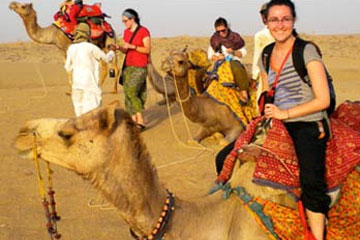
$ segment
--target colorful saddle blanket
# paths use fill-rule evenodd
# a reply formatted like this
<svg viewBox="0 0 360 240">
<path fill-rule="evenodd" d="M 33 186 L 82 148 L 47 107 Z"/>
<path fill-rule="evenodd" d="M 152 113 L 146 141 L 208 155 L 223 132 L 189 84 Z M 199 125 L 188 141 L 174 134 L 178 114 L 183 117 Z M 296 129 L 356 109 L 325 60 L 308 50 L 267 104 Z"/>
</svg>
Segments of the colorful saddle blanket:
<svg viewBox="0 0 360 240">
<path fill-rule="evenodd" d="M 329 240 L 359 239 L 360 233 L 360 173 L 354 169 L 347 177 L 343 184 L 341 191 L 341 196 L 337 204 L 329 210 L 328 216 L 327 235 L 326 239 Z M 254 215 L 256 220 L 268 235 L 269 239 L 296 240 L 304 240 L 304 229 L 301 223 L 298 210 L 289 208 L 270 201 L 257 198 L 253 199 L 260 207 L 258 208 L 262 214 Z M 265 225 L 264 216 L 270 216 L 272 225 Z"/>
<path fill-rule="evenodd" d="M 83 5 L 82 9 L 78 15 L 77 19 L 82 22 L 86 21 L 89 25 L 91 29 L 91 39 L 98 39 L 102 37 L 106 34 L 110 37 L 113 38 L 115 35 L 114 31 L 109 23 L 104 18 L 109 16 L 102 12 L 100 3 L 97 3 L 93 5 Z M 59 11 L 54 15 L 54 25 L 60 29 L 73 41 L 74 30 L 75 32 L 76 25 L 69 21 L 69 12 L 72 6 L 68 5 L 63 5 Z"/>
<path fill-rule="evenodd" d="M 236 88 L 236 86 L 230 64 L 230 63 L 226 61 L 221 64 L 219 64 L 216 73 L 219 79 L 211 81 L 211 82 L 204 93 L 203 88 L 199 89 L 198 85 L 197 74 L 199 70 L 194 69 L 190 69 L 188 73 L 188 80 L 190 88 L 193 89 L 196 95 L 206 94 L 213 100 L 220 104 L 226 105 L 234 115 L 238 121 L 242 123 L 245 127 L 254 117 L 258 116 L 258 113 L 256 109 L 256 92 L 250 92 L 250 98 L 248 104 L 244 105 L 241 105 L 240 100 L 240 92 Z M 214 68 L 208 59 L 207 54 L 204 50 L 200 49 L 195 49 L 189 53 L 189 60 L 192 65 L 200 69 L 204 69 L 213 70 Z"/>
<path fill-rule="evenodd" d="M 211 97 L 215 101 L 221 104 L 225 104 L 242 124 L 245 126 L 249 124 L 252 119 L 258 116 L 258 113 L 256 107 L 256 96 L 255 92 L 250 92 L 250 98 L 247 105 L 242 105 L 240 101 L 240 92 L 234 87 L 236 86 L 233 75 L 231 69 L 230 62 L 224 61 L 218 68 L 217 72 L 218 80 L 213 80 L 208 87 L 204 93 Z"/>
<path fill-rule="evenodd" d="M 227 156 L 222 170 L 217 179 L 217 182 L 227 182 L 230 178 L 236 159 L 246 157 L 246 154 L 253 155 L 257 163 L 253 177 L 255 182 L 265 185 L 288 190 L 298 196 L 300 194 L 298 161 L 295 152 L 292 141 L 282 122 L 278 120 L 272 120 L 272 125 L 267 132 L 261 145 L 253 143 L 255 133 L 259 128 L 259 123 L 264 119 L 260 117 L 250 123 L 245 131 L 239 136 L 231 153 Z M 333 137 L 327 142 L 326 161 L 326 179 L 329 190 L 336 188 L 344 181 L 346 177 L 356 166 L 360 164 L 360 132 L 356 130 L 360 129 L 360 120 L 358 117 L 360 113 L 360 102 L 345 102 L 339 106 L 335 112 L 331 117 L 330 122 Z"/>
</svg>

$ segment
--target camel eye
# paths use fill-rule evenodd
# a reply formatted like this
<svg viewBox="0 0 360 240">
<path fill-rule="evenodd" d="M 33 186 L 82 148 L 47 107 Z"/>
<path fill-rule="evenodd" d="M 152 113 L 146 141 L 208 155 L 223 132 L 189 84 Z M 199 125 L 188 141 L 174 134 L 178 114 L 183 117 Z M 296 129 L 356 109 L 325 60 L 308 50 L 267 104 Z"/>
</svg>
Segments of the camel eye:
<svg viewBox="0 0 360 240">
<path fill-rule="evenodd" d="M 185 64 L 184 63 L 184 61 L 183 62 L 182 60 L 177 62 L 181 65 Z"/>
<path fill-rule="evenodd" d="M 59 131 L 58 133 L 59 137 L 60 137 L 65 140 L 68 141 L 70 140 L 73 135 L 72 133 L 67 132 L 63 131 Z"/>
</svg>

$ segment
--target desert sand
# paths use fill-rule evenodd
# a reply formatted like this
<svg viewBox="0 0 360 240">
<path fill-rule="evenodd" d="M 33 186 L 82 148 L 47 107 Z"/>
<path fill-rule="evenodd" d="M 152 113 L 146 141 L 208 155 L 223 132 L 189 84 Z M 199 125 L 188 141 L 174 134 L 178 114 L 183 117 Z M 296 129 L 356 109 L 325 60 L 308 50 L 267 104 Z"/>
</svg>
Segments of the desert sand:
<svg viewBox="0 0 360 240">
<path fill-rule="evenodd" d="M 0 240 L 26 239 L 48 239 L 35 168 L 33 162 L 19 158 L 12 146 L 16 134 L 25 121 L 38 118 L 70 118 L 74 116 L 71 98 L 64 93 L 68 90 L 67 78 L 63 65 L 64 60 L 61 54 L 55 47 L 36 44 L 31 42 L 15 42 L 17 43 L 0 44 L 0 118 L 1 128 L 0 157 L 1 161 L 0 174 Z M 183 199 L 193 199 L 205 195 L 216 179 L 214 158 L 220 147 L 214 141 L 206 140 L 203 148 L 190 147 L 185 144 L 189 137 L 183 116 L 177 104 L 170 107 L 171 121 L 169 117 L 167 107 L 155 105 L 162 97 L 149 85 L 145 116 L 148 128 L 142 135 L 152 156 L 152 160 L 164 185 Z M 128 228 L 112 206 L 107 205 L 88 183 L 69 171 L 53 166 L 55 195 L 58 213 L 62 218 L 57 227 L 65 240 L 86 240 L 92 239 L 105 240 L 120 239 L 124 240 L 131 239 Z M 325 62 L 334 80 L 338 104 L 346 100 L 360 100 L 360 35 L 307 36 L 305 38 L 317 42 L 323 51 Z M 207 48 L 208 39 L 185 36 L 153 39 L 152 60 L 159 70 L 161 62 L 171 49 L 183 49 L 187 44 L 190 49 Z M 103 89 L 103 105 L 117 99 L 123 104 L 123 94 L 120 86 L 118 94 L 111 94 L 114 79 L 107 79 Z M 253 48 L 253 37 L 245 37 L 248 53 L 243 63 L 251 63 Z M 196 132 L 198 126 L 188 121 L 191 136 Z M 42 177 L 46 177 L 45 170 Z"/>
</svg>

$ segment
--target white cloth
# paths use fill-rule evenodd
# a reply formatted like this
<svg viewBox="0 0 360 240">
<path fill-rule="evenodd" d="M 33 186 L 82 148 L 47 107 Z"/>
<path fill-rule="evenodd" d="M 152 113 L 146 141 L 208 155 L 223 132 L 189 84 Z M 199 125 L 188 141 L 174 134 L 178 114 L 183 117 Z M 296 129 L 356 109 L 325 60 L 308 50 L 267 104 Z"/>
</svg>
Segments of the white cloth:
<svg viewBox="0 0 360 240">
<path fill-rule="evenodd" d="M 254 37 L 254 50 L 252 66 L 252 79 L 257 80 L 258 83 L 256 95 L 256 99 L 258 99 L 262 92 L 263 85 L 260 73 L 260 69 L 258 65 L 259 60 L 262 52 L 265 47 L 271 43 L 275 41 L 271 34 L 266 25 L 264 28 L 256 33 Z"/>
<path fill-rule="evenodd" d="M 222 47 L 222 53 L 225 57 L 230 56 L 230 57 L 232 60 L 236 60 L 241 61 L 241 59 L 245 57 L 247 53 L 245 47 L 243 47 L 236 51 L 240 51 L 242 53 L 242 57 L 240 58 L 231 54 L 227 53 L 227 48 L 223 46 Z M 213 55 L 219 56 L 217 55 L 221 54 L 219 52 L 215 52 L 211 46 L 212 45 L 209 45 L 207 55 L 208 59 L 211 60 Z"/>
<path fill-rule="evenodd" d="M 72 92 L 72 100 L 74 108 L 75 114 L 78 118 L 81 115 L 86 113 L 100 106 L 101 104 L 101 95 L 96 94 L 96 93 L 85 91 L 81 89 L 73 89 Z"/>
<path fill-rule="evenodd" d="M 258 80 L 257 79 L 259 78 L 260 74 L 260 70 L 258 66 L 258 63 L 260 55 L 264 48 L 264 47 L 273 42 L 274 42 L 274 40 L 267 27 L 265 25 L 265 28 L 257 32 L 254 37 L 254 50 L 252 66 L 252 79 Z"/>
<path fill-rule="evenodd" d="M 101 90 L 99 86 L 99 61 L 102 60 L 109 63 L 114 56 L 113 50 L 106 54 L 99 48 L 95 45 L 91 43 L 87 42 L 82 42 L 80 43 L 72 44 L 67 51 L 67 56 L 65 66 L 66 71 L 71 72 L 72 70 L 72 75 L 73 79 L 72 86 L 73 89 L 83 89 L 83 90 L 101 94 Z"/>
<path fill-rule="evenodd" d="M 74 108 L 77 113 L 76 106 L 80 105 L 87 111 L 89 110 L 85 101 L 89 100 L 89 106 L 97 107 L 98 105 L 95 106 L 92 101 L 101 102 L 101 90 L 99 84 L 100 67 L 99 62 L 101 60 L 108 62 L 112 60 L 115 55 L 113 51 L 110 51 L 107 55 L 99 48 L 95 45 L 91 43 L 87 42 L 82 42 L 73 44 L 68 48 L 67 52 L 67 56 L 65 64 L 65 68 L 67 72 L 72 72 L 72 91 L 77 90 L 83 90 L 83 94 L 85 97 L 81 98 L 77 96 L 72 97 Z M 91 92 L 97 100 L 93 100 L 87 97 Z M 84 110 L 78 112 L 81 114 L 85 112 Z M 75 114 L 79 117 L 78 113 Z"/>
</svg>

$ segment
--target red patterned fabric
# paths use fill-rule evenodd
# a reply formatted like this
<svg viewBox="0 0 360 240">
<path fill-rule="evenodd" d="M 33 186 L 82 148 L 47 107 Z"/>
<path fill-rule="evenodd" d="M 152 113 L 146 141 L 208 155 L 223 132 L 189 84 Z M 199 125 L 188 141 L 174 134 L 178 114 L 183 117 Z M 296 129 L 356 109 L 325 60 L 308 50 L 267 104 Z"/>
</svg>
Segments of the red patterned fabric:
<svg viewBox="0 0 360 240">
<path fill-rule="evenodd" d="M 257 164 L 254 173 L 254 181 L 258 183 L 275 187 L 291 190 L 295 195 L 299 196 L 300 191 L 298 162 L 291 139 L 282 122 L 278 120 L 272 120 L 272 125 L 261 148 L 260 154 L 257 157 Z M 360 102 L 356 103 L 345 103 L 340 106 L 331 118 L 330 123 L 333 137 L 328 141 L 326 155 L 326 179 L 329 189 L 335 188 L 344 181 L 349 172 L 353 170 L 355 166 L 360 164 L 360 132 L 354 130 L 341 120 L 346 119 L 352 123 L 352 127 L 356 126 L 360 126 L 360 120 L 350 116 L 356 116 L 347 113 L 360 109 Z M 217 182 L 227 182 L 230 178 L 235 161 L 239 155 L 239 149 L 246 149 L 255 132 L 257 124 L 261 119 L 259 118 L 249 124 L 246 130 L 238 139 L 233 150 L 226 159 L 222 170 L 217 179 Z"/>
<path fill-rule="evenodd" d="M 112 37 L 115 35 L 113 30 L 111 26 L 108 22 L 104 20 L 104 14 L 101 10 L 99 4 L 92 5 L 84 5 L 81 11 L 77 17 L 90 17 L 86 20 L 90 27 L 91 31 L 91 39 L 97 39 L 102 37 L 105 33 Z M 54 19 L 55 20 L 54 25 L 60 29 L 72 40 L 74 32 L 77 25 L 72 23 L 69 19 L 69 14 L 70 8 L 66 7 L 60 10 L 59 12 L 55 14 Z M 91 17 L 95 17 L 101 19 L 101 24 L 95 24 L 91 19 Z"/>
<path fill-rule="evenodd" d="M 353 102 L 347 101 L 346 101 L 338 107 L 334 113 L 332 114 L 332 118 L 338 119 L 339 120 L 343 122 L 351 128 L 355 130 L 356 131 L 360 132 L 360 123 L 359 119 L 360 115 L 360 101 Z"/>
<path fill-rule="evenodd" d="M 360 233 L 360 173 L 355 170 L 348 175 L 341 190 L 341 196 L 339 200 L 329 211 L 328 216 L 327 235 L 326 240 L 352 240 L 359 239 Z M 274 230 L 280 239 L 285 240 L 304 240 L 304 228 L 301 222 L 298 210 L 289 208 L 270 201 L 257 198 L 255 198 L 257 202 L 263 206 L 264 215 L 271 217 Z M 272 236 L 268 230 L 267 231 L 269 238 Z M 259 225 L 264 229 L 267 228 L 263 225 Z"/>
</svg>

